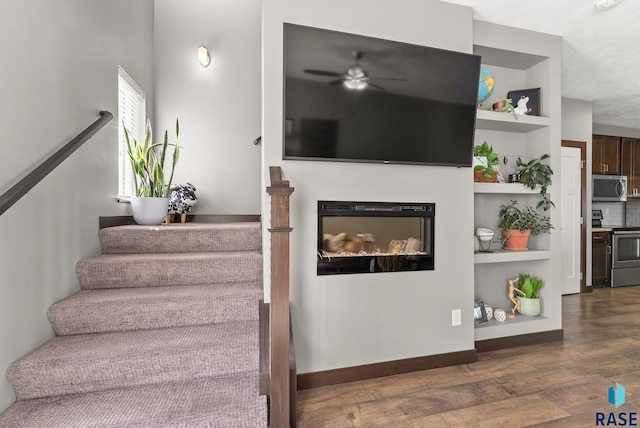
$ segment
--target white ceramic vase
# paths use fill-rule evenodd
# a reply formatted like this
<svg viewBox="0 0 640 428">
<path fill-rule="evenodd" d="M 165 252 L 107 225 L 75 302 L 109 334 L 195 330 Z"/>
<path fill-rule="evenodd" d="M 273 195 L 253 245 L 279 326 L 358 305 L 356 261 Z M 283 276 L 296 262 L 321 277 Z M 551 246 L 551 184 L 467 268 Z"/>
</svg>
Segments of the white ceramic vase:
<svg viewBox="0 0 640 428">
<path fill-rule="evenodd" d="M 169 202 L 169 198 L 149 197 L 131 197 L 131 203 L 134 219 L 137 224 L 146 225 L 159 225 L 165 220 L 168 210 Z"/>
</svg>

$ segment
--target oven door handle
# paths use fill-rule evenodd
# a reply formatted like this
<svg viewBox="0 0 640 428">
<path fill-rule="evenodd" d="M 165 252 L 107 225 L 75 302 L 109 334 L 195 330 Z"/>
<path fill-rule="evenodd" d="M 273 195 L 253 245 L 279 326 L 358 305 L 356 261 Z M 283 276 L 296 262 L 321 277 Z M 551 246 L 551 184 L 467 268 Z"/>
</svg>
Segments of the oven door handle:
<svg viewBox="0 0 640 428">
<path fill-rule="evenodd" d="M 614 236 L 615 235 L 634 235 L 632 234 L 640 235 L 640 230 L 617 230 L 613 231 Z"/>
</svg>

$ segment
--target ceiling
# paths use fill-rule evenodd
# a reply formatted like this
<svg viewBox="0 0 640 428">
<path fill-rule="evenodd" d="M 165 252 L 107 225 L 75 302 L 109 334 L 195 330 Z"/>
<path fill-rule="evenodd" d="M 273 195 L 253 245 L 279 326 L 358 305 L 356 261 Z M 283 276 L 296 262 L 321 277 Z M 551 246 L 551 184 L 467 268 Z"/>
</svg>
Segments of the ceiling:
<svg viewBox="0 0 640 428">
<path fill-rule="evenodd" d="M 444 0 L 451 3 L 469 6 L 474 9 L 474 19 L 562 36 L 562 96 L 593 102 L 593 123 L 634 128 L 640 128 L 640 51 L 640 33 L 637 26 L 637 18 L 640 14 L 640 0 L 623 0 L 615 7 L 602 11 L 594 9 L 594 0 L 539 0 L 526 2 L 522 0 Z"/>
</svg>

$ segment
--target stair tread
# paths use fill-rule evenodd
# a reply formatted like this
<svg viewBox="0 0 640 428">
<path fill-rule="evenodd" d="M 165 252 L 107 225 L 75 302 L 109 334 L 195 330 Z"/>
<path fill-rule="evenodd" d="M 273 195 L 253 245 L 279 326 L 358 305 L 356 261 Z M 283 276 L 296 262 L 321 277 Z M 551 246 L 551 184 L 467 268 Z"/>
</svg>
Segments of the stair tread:
<svg viewBox="0 0 640 428">
<path fill-rule="evenodd" d="M 266 397 L 258 395 L 257 376 L 249 375 L 218 379 L 208 377 L 190 381 L 140 386 L 82 394 L 17 401 L 0 415 L 0 426 L 16 428 L 82 427 L 87 428 L 126 427 L 130 428 L 160 426 L 165 428 L 174 427 L 216 426 L 224 427 L 254 428 L 267 426 Z"/>
<path fill-rule="evenodd" d="M 27 356 L 12 363 L 7 369 L 6 377 L 13 384 L 18 400 L 50 396 L 81 393 L 140 385 L 184 380 L 213 376 L 225 377 L 258 369 L 258 321 L 243 321 L 230 323 L 123 332 L 103 333 L 55 337 Z"/>
<path fill-rule="evenodd" d="M 258 319 L 258 301 L 263 293 L 260 282 L 246 283 L 214 284 L 154 287 L 83 290 L 51 306 L 48 312 L 48 317 L 58 335 L 63 335 L 159 328 L 219 323 L 223 322 Z"/>
<path fill-rule="evenodd" d="M 241 282 L 251 282 L 262 281 L 262 253 L 255 251 L 248 251 L 234 252 L 169 253 L 153 254 L 109 254 L 97 256 L 79 261 L 76 266 L 76 272 L 81 288 L 86 289 L 105 288 L 148 287 L 190 284 Z"/>
<path fill-rule="evenodd" d="M 102 253 L 158 253 L 214 251 L 239 251 L 250 250 L 259 251 L 262 245 L 261 226 L 259 222 L 243 222 L 239 223 L 201 223 L 167 224 L 156 226 L 129 225 L 104 228 L 99 231 Z"/>
</svg>

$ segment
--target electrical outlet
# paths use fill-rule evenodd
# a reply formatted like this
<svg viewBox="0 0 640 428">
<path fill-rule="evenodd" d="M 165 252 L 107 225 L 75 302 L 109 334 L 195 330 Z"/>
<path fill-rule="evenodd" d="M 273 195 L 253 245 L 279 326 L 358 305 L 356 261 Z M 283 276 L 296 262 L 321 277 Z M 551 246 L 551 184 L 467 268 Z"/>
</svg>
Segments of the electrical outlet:
<svg viewBox="0 0 640 428">
<path fill-rule="evenodd" d="M 462 324 L 461 315 L 461 309 L 455 309 L 453 310 L 452 311 L 452 326 L 459 326 Z"/>
</svg>

